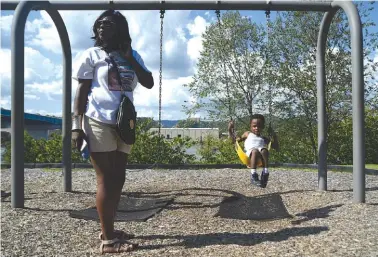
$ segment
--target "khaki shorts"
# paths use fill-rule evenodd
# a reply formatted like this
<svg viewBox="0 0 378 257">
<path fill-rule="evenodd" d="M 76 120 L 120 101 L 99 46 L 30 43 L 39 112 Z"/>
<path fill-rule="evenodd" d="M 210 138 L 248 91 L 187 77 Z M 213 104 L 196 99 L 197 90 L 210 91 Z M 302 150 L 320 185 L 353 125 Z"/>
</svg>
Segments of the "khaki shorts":
<svg viewBox="0 0 378 257">
<path fill-rule="evenodd" d="M 91 152 L 105 152 L 118 151 L 123 152 L 129 154 L 133 145 L 128 145 L 121 139 L 116 131 L 115 125 L 108 124 L 97 121 L 88 117 L 84 115 L 83 128 L 84 131 L 87 136 L 88 140 L 89 148 Z"/>
</svg>

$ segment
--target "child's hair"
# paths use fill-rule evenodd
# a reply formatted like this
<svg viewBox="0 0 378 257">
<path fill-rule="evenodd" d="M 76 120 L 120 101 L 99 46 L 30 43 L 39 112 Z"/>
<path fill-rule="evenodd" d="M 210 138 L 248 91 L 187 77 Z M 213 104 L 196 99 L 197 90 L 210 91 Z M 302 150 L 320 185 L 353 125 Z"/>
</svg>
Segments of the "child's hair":
<svg viewBox="0 0 378 257">
<path fill-rule="evenodd" d="M 251 118 L 250 122 L 252 122 L 252 120 L 256 119 L 260 119 L 263 123 L 264 125 L 265 123 L 265 119 L 263 115 L 259 114 L 253 114 Z"/>
</svg>

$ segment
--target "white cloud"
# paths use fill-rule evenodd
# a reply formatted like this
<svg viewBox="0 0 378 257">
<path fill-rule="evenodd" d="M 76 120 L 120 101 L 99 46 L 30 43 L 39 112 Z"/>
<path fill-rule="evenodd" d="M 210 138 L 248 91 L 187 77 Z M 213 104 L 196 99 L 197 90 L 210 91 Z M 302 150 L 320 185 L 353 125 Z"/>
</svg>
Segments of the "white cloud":
<svg viewBox="0 0 378 257">
<path fill-rule="evenodd" d="M 187 46 L 188 42 L 185 36 L 185 30 L 188 30 L 187 25 L 189 21 L 189 11 L 174 11 L 166 13 L 164 20 L 164 34 L 163 38 L 164 42 L 164 69 L 167 77 L 187 76 L 194 72 L 192 60 L 194 58 L 187 55 Z M 136 51 L 144 53 L 143 57 L 146 64 L 151 70 L 155 69 L 159 66 L 160 30 L 160 15 L 158 11 L 122 11 L 128 20 L 131 36 L 133 40 L 132 46 Z M 79 11 L 60 11 L 68 32 L 73 54 L 93 46 L 93 40 L 89 38 L 93 35 L 92 28 L 95 20 L 101 12 L 97 11 L 89 11 L 84 13 Z M 30 22 L 29 28 L 30 32 L 36 31 L 27 43 L 34 47 L 42 47 L 54 53 L 61 53 L 61 45 L 57 31 L 48 14 L 44 12 L 40 12 L 41 16 L 40 20 Z M 190 27 L 191 31 L 190 35 L 196 35 L 200 33 L 203 20 L 197 18 L 194 24 Z"/>
<path fill-rule="evenodd" d="M 10 109 L 11 105 L 11 97 L 9 96 L 4 96 L 2 95 L 0 100 L 0 104 L 1 108 Z"/>
<path fill-rule="evenodd" d="M 203 33 L 207 30 L 206 29 L 209 25 L 203 17 L 199 16 L 197 16 L 194 21 L 194 23 L 191 23 L 187 25 L 189 32 L 193 37 L 189 39 L 188 44 L 187 51 L 188 57 L 189 55 L 191 59 L 196 62 L 200 56 L 200 52 L 203 50 L 202 37 Z"/>
<path fill-rule="evenodd" d="M 34 100 L 40 100 L 40 97 L 36 95 L 30 94 L 25 94 L 25 99 Z"/>
<path fill-rule="evenodd" d="M 162 84 L 162 118 L 167 119 L 172 117 L 176 119 L 179 117 L 182 118 L 183 114 L 181 113 L 184 102 L 190 100 L 190 95 L 187 89 L 181 85 L 188 83 L 193 79 L 190 77 L 181 77 L 174 79 L 163 79 Z M 159 95 L 159 84 L 158 75 L 154 73 L 155 83 L 153 88 L 149 90 L 139 85 L 134 93 L 134 103 L 138 112 L 138 116 L 145 116 L 154 117 L 156 120 L 158 117 Z"/>
<path fill-rule="evenodd" d="M 0 59 L 2 60 L 0 63 L 0 72 L 1 76 L 6 76 L 10 77 L 10 74 L 9 76 L 11 69 L 10 65 L 11 55 L 11 51 L 8 49 L 1 49 L 0 52 Z"/>
<path fill-rule="evenodd" d="M 187 26 L 187 27 L 189 31 L 190 35 L 195 36 L 202 36 L 202 35 L 206 30 L 207 26 L 209 25 L 203 17 L 199 16 L 198 16 L 194 19 L 194 23 L 189 23 Z"/>
<path fill-rule="evenodd" d="M 89 38 L 92 37 L 91 28 L 95 20 L 100 13 L 99 11 L 86 12 L 70 11 L 59 11 L 63 19 L 68 32 L 72 51 L 74 53 L 89 47 L 93 45 L 93 41 Z M 57 30 L 50 16 L 46 12 L 42 11 L 41 13 L 41 19 L 30 23 L 29 26 L 30 31 L 37 33 L 34 37 L 30 39 L 28 43 L 33 46 L 42 47 L 54 53 L 61 53 L 61 44 Z"/>
<path fill-rule="evenodd" d="M 48 14 L 43 11 L 37 12 L 26 22 L 25 35 L 26 44 L 25 51 L 25 108 L 31 112 L 46 113 L 55 113 L 61 109 L 62 93 L 62 80 L 61 45 L 56 28 Z M 204 18 L 198 16 L 193 20 L 189 11 L 170 11 L 165 14 L 164 22 L 163 67 L 163 88 L 162 101 L 163 107 L 162 114 L 164 119 L 176 119 L 185 118 L 181 108 L 185 101 L 190 101 L 191 97 L 188 90 L 181 85 L 188 83 L 194 74 L 194 66 L 199 57 L 202 46 L 202 35 L 208 25 Z M 160 36 L 160 13 L 156 11 L 122 11 L 129 23 L 130 33 L 133 40 L 132 46 L 142 56 L 147 67 L 154 73 L 155 85 L 153 89 L 149 90 L 139 86 L 135 93 L 135 103 L 138 110 L 138 116 L 150 116 L 157 119 L 158 115 L 159 64 Z M 93 45 L 92 34 L 92 26 L 101 11 L 60 11 L 66 26 L 69 35 L 73 56 Z M 0 69 L 3 95 L 9 97 L 10 93 L 10 50 L 2 48 L 0 52 L 2 62 Z M 13 15 L 2 16 L 2 26 L 8 26 L 2 29 L 2 36 L 10 32 Z M 77 81 L 72 80 L 72 100 L 76 94 Z M 55 100 L 54 105 L 47 105 L 42 101 Z M 10 104 L 10 97 L 8 102 L 3 96 L 1 104 Z"/>
<path fill-rule="evenodd" d="M 45 80 L 54 77 L 59 76 L 59 69 L 61 69 L 61 65 L 56 65 L 48 58 L 44 56 L 37 50 L 29 47 L 25 47 L 25 82 L 33 81 L 37 79 L 41 79 Z M 0 64 L 0 73 L 3 78 L 10 81 L 11 73 L 11 49 L 1 49 L 0 52 L 1 63 Z"/>
<path fill-rule="evenodd" d="M 27 20 L 29 21 L 26 22 L 25 33 L 36 33 L 40 30 L 39 29 L 47 25 L 43 19 L 35 19 L 31 21 Z"/>
<path fill-rule="evenodd" d="M 54 99 L 54 96 L 61 95 L 62 93 L 62 81 L 58 80 L 60 81 L 53 81 L 49 82 L 37 83 L 35 82 L 30 84 L 26 84 L 26 85 L 25 89 L 30 93 L 32 92 L 41 94 L 45 94 L 48 100 L 56 100 L 56 96 Z"/>
<path fill-rule="evenodd" d="M 62 117 L 62 112 L 49 112 L 45 110 L 39 109 L 26 109 L 25 112 L 26 113 L 41 114 L 39 115 L 49 116 Z"/>
<path fill-rule="evenodd" d="M 11 27 L 13 16 L 14 15 L 8 15 L 4 16 L 1 16 L 0 19 L 1 26 L 1 30 L 2 34 L 4 32 L 9 32 L 11 31 Z"/>
</svg>

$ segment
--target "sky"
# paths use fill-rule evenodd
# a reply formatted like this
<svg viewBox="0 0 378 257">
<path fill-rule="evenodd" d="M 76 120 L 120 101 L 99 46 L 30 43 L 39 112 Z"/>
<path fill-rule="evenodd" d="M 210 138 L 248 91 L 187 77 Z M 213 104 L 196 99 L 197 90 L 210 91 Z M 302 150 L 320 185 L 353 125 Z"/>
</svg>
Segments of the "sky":
<svg viewBox="0 0 378 257">
<path fill-rule="evenodd" d="M 182 108 L 183 104 L 196 102 L 183 85 L 190 82 L 196 70 L 196 66 L 202 47 L 202 35 L 208 25 L 216 21 L 215 11 L 166 11 L 164 21 L 163 68 L 162 95 L 162 119 L 171 120 L 183 119 L 187 117 Z M 34 11 L 29 14 L 25 30 L 25 112 L 61 116 L 62 110 L 62 52 L 58 33 L 49 15 L 42 11 Z M 147 89 L 139 85 L 134 92 L 134 101 L 139 117 L 147 117 L 158 118 L 159 90 L 159 63 L 160 15 L 159 11 L 121 11 L 128 20 L 132 41 L 132 48 L 139 52 L 148 68 L 153 74 L 155 85 L 153 89 Z M 100 15 L 101 11 L 59 11 L 66 25 L 71 45 L 73 63 L 81 52 L 93 46 L 92 33 L 92 27 L 96 18 Z M 11 104 L 10 85 L 10 48 L 13 11 L 1 11 L 1 48 L 0 52 L 1 96 L 0 104 L 2 108 L 10 109 Z M 255 22 L 265 24 L 265 14 L 261 11 L 241 11 L 241 15 L 250 16 Z M 371 14 L 373 19 L 378 25 L 378 3 L 376 3 L 376 10 Z M 75 94 L 78 81 L 72 80 L 72 101 Z M 197 113 L 196 117 L 205 118 L 205 113 Z M 376 51 L 376 57 L 378 62 L 378 51 Z M 276 12 L 272 12 L 273 20 Z M 378 32 L 377 28 L 373 29 Z"/>
</svg>

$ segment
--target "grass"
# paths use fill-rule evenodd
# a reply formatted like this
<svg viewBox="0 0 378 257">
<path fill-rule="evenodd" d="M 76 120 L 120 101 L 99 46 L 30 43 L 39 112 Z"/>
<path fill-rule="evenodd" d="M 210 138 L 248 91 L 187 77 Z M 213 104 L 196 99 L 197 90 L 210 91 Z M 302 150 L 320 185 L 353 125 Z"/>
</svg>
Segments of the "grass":
<svg viewBox="0 0 378 257">
<path fill-rule="evenodd" d="M 294 167 L 284 167 L 280 166 L 282 167 L 275 167 L 271 169 L 276 170 L 292 170 L 306 172 L 315 172 L 319 171 L 315 168 Z M 352 169 L 334 169 L 330 168 L 327 170 L 334 172 L 343 172 L 352 173 Z M 366 164 L 365 167 L 366 169 L 377 170 L 378 170 L 378 164 Z M 338 166 L 353 167 L 353 165 L 352 165 L 340 165 Z"/>
<path fill-rule="evenodd" d="M 312 168 L 298 167 L 272 167 L 273 170 L 296 170 L 306 172 L 317 172 L 317 169 Z M 41 168 L 45 171 L 50 172 L 58 172 L 63 170 L 60 168 Z M 377 170 L 378 170 L 378 164 L 366 164 L 366 169 Z M 340 172 L 352 172 L 352 169 L 330 169 L 331 171 Z M 90 168 L 82 168 L 79 170 L 93 170 Z M 354 165 L 341 165 L 339 166 L 351 167 Z M 74 171 L 79 169 L 72 169 Z"/>
<path fill-rule="evenodd" d="M 367 169 L 369 169 L 378 170 L 378 164 L 366 164 L 365 167 Z M 351 167 L 354 165 L 340 165 L 343 166 Z"/>
<path fill-rule="evenodd" d="M 378 164 L 366 164 L 365 168 L 366 167 L 368 169 L 378 170 Z"/>
</svg>

